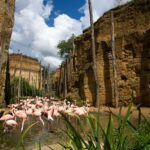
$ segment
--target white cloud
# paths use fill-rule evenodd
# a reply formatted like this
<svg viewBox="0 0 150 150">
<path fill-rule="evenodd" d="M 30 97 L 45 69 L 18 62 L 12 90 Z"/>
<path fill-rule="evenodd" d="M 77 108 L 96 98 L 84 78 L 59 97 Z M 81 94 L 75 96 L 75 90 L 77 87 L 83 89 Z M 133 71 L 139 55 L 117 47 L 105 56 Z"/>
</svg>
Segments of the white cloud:
<svg viewBox="0 0 150 150">
<path fill-rule="evenodd" d="M 52 69 L 56 68 L 61 65 L 62 59 L 61 59 L 57 57 L 47 56 L 49 57 L 44 57 L 44 61 L 49 63 L 51 65 L 51 69 Z"/>
<path fill-rule="evenodd" d="M 56 19 L 55 17 L 54 23 L 54 27 L 42 27 L 40 32 L 40 30 L 39 29 L 33 42 L 33 49 L 36 49 L 37 51 L 42 53 L 47 56 L 49 53 L 52 56 L 57 56 L 57 48 L 56 48 L 59 41 L 69 38 L 73 33 L 77 34 L 81 33 L 81 24 L 80 22 L 76 20 L 71 18 L 68 16 L 64 14 L 61 15 L 59 15 Z M 76 24 L 76 26 L 73 25 Z"/>
<path fill-rule="evenodd" d="M 88 26 L 89 26 L 89 19 L 88 2 L 89 1 L 85 0 L 85 4 L 80 10 L 85 15 L 79 19 L 81 20 L 77 20 L 70 17 L 66 14 L 61 14 L 57 13 L 56 18 L 54 18 L 54 25 L 52 26 L 48 26 L 45 21 L 46 20 L 48 19 L 51 14 L 53 10 L 53 5 L 52 0 L 48 0 L 48 2 L 45 6 L 43 3 L 43 0 L 16 0 L 15 23 L 12 36 L 12 40 L 10 50 L 11 48 L 15 52 L 19 49 L 25 54 L 34 57 L 39 58 L 39 59 L 44 61 L 44 63 L 51 63 L 51 68 L 57 67 L 59 66 L 62 60 L 57 56 L 57 45 L 59 41 L 64 40 L 68 38 L 73 34 L 78 35 L 82 33 L 82 27 L 84 28 Z M 117 5 L 116 0 L 92 0 L 93 8 L 93 12 L 94 20 L 96 21 L 99 17 L 103 15 L 103 13 Z M 122 0 L 121 3 L 125 3 L 126 2 L 130 0 Z"/>
<path fill-rule="evenodd" d="M 99 17 L 103 15 L 103 13 L 115 7 L 119 4 L 119 5 L 122 4 L 126 3 L 128 1 L 132 1 L 130 0 L 91 0 L 92 4 L 93 14 L 94 21 L 96 21 Z M 84 6 L 79 9 L 80 12 L 84 13 L 84 16 L 80 18 L 80 20 L 82 23 L 83 28 L 85 28 L 89 26 L 90 25 L 89 18 L 89 11 L 88 4 L 88 0 L 86 0 L 86 2 Z"/>
<path fill-rule="evenodd" d="M 53 9 L 52 1 L 50 0 L 44 7 L 43 0 L 16 0 L 15 24 L 14 27 L 12 37 L 11 48 L 18 49 L 19 49 L 24 53 L 27 55 L 30 55 L 44 61 L 43 63 L 48 62 L 46 63 L 51 63 L 52 67 L 52 68 L 57 67 L 59 66 L 61 61 L 62 61 L 57 55 L 57 45 L 59 41 L 69 38 L 73 33 L 76 35 L 80 34 L 82 32 L 81 23 L 81 22 L 77 20 L 72 18 L 65 14 L 61 14 L 57 16 L 54 20 L 54 26 L 51 26 L 51 27 L 46 24 L 45 19 L 46 19 L 50 16 Z"/>
<path fill-rule="evenodd" d="M 9 48 L 9 54 L 10 54 L 14 53 L 13 49 Z"/>
</svg>

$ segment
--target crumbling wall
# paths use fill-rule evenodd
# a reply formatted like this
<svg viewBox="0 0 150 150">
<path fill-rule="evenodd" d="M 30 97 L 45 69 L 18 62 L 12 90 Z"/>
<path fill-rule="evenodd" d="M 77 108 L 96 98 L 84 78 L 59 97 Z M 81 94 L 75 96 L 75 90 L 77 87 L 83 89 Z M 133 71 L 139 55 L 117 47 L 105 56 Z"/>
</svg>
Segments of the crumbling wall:
<svg viewBox="0 0 150 150">
<path fill-rule="evenodd" d="M 19 77 L 20 75 L 20 69 L 21 71 L 21 78 L 22 78 L 28 81 L 29 83 L 29 84 L 38 89 L 42 89 L 42 82 L 41 65 L 39 61 L 38 60 L 28 56 L 20 54 L 18 54 L 12 53 L 14 54 L 10 54 L 9 56 L 10 68 L 9 66 L 10 74 L 10 78 L 12 81 L 15 77 Z"/>
<path fill-rule="evenodd" d="M 3 91 L 8 91 L 4 88 L 8 88 L 5 86 L 7 85 L 6 80 L 6 72 L 8 72 L 7 68 L 8 52 L 10 41 L 12 30 L 12 29 L 14 22 L 14 14 L 15 0 L 0 0 L 0 107 L 4 106 L 5 104 L 5 92 Z"/>
<path fill-rule="evenodd" d="M 97 65 L 98 78 L 100 87 L 100 105 L 115 105 L 114 98 L 113 71 L 112 61 L 111 40 L 111 11 L 115 12 L 114 13 L 115 35 L 115 42 L 117 63 L 118 83 L 119 99 L 119 103 L 123 105 L 127 105 L 131 102 L 137 103 L 135 104 L 141 103 L 145 106 L 149 106 L 150 104 L 150 52 L 150 0 L 135 0 L 125 5 L 111 10 L 105 13 L 95 24 L 96 53 Z M 91 36 L 90 29 L 86 29 L 81 36 L 77 37 L 75 40 L 76 49 L 74 53 L 76 70 L 72 72 L 70 76 L 73 78 L 75 76 L 77 80 L 72 80 L 69 84 L 74 90 L 74 86 L 78 83 L 76 87 L 78 89 L 76 93 L 83 99 L 92 104 L 95 104 L 96 91 L 95 88 L 94 76 L 92 72 Z M 74 94 L 73 89 L 71 91 L 73 96 Z M 68 58 L 72 60 L 72 57 Z"/>
</svg>

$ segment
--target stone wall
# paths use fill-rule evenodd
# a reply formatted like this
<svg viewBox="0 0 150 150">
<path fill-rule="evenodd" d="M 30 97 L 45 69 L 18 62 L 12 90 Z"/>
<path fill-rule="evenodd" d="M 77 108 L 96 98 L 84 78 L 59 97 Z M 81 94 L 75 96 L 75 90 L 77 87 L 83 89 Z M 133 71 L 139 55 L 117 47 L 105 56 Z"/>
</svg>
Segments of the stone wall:
<svg viewBox="0 0 150 150">
<path fill-rule="evenodd" d="M 20 54 L 10 54 L 9 57 L 10 66 L 9 64 L 10 75 L 10 79 L 12 80 L 16 77 L 19 77 L 20 75 L 20 69 L 21 71 L 21 78 L 22 78 L 28 81 L 30 85 L 33 85 L 31 86 L 38 88 L 36 89 L 41 89 L 42 87 L 42 81 L 41 66 L 37 59 Z"/>
<path fill-rule="evenodd" d="M 60 83 L 58 82 L 60 77 L 60 69 L 57 69 L 54 73 L 53 75 L 52 73 L 50 77 L 51 87 L 53 94 L 54 95 L 58 94 L 58 90 L 57 90 L 59 86 L 58 84 Z M 51 77 L 52 75 L 52 79 Z"/>
<path fill-rule="evenodd" d="M 112 62 L 111 39 L 111 20 L 110 15 L 112 10 L 114 12 L 115 34 L 116 57 L 117 59 L 118 86 L 119 94 L 119 103 L 123 105 L 127 105 L 128 103 L 133 102 L 137 104 L 141 103 L 145 106 L 150 106 L 150 0 L 135 0 L 123 6 L 121 6 L 105 13 L 95 24 L 96 51 L 97 67 L 98 77 L 100 88 L 100 105 L 115 105 L 114 99 L 113 70 Z M 76 49 L 65 62 L 61 65 L 60 70 L 61 73 L 59 82 L 60 84 L 60 93 L 65 93 L 65 88 L 64 86 L 66 81 L 67 87 L 67 92 L 69 96 L 71 92 L 73 97 L 79 97 L 87 101 L 87 102 L 95 105 L 96 92 L 95 88 L 95 84 L 92 67 L 91 39 L 90 29 L 86 29 L 83 34 L 76 38 L 75 41 Z M 66 74 L 67 80 L 65 77 L 64 72 L 65 68 L 70 68 L 68 77 L 68 70 Z"/>
<path fill-rule="evenodd" d="M 8 72 L 7 62 L 8 58 L 8 52 L 10 41 L 12 30 L 12 29 L 14 22 L 14 14 L 15 0 L 0 0 L 0 107 L 4 106 L 5 104 L 5 100 L 4 102 L 5 96 L 5 92 L 3 91 L 7 91 L 6 86 L 7 85 L 8 85 L 6 81 L 8 81 L 8 79 L 6 80 L 6 72 Z"/>
</svg>

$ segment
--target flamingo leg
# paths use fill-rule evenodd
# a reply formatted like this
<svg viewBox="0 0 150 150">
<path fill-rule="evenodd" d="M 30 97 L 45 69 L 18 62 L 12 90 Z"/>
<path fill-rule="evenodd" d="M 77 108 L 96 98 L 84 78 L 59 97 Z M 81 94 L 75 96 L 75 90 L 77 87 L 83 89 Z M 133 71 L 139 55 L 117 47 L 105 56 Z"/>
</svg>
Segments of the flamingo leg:
<svg viewBox="0 0 150 150">
<path fill-rule="evenodd" d="M 48 117 L 48 120 L 52 120 L 53 121 L 54 120 L 50 114 Z"/>
<path fill-rule="evenodd" d="M 4 129 L 3 133 L 6 133 L 7 130 L 6 123 L 5 121 L 3 124 Z"/>
<path fill-rule="evenodd" d="M 6 125 L 5 121 L 4 120 L 3 126 L 5 129 Z"/>
<path fill-rule="evenodd" d="M 58 125 L 58 117 L 56 117 L 56 125 Z"/>
<path fill-rule="evenodd" d="M 21 129 L 21 133 L 23 131 L 25 119 L 23 119 Z"/>
<path fill-rule="evenodd" d="M 39 120 L 41 121 L 44 127 L 44 122 L 41 117 L 40 115 Z"/>
</svg>

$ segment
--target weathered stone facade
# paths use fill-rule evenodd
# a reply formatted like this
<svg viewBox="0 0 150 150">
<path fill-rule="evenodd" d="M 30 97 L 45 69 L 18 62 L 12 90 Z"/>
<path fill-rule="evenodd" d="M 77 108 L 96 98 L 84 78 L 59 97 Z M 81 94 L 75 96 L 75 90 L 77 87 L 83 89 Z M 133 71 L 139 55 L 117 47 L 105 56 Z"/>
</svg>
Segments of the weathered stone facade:
<svg viewBox="0 0 150 150">
<path fill-rule="evenodd" d="M 10 41 L 12 30 L 12 29 L 14 22 L 14 14 L 15 0 L 0 0 L 0 107 L 4 106 L 5 104 L 5 100 L 4 102 L 5 97 L 5 93 L 6 87 L 5 85 L 7 85 L 6 81 L 6 74 L 8 67 L 7 69 L 8 52 Z"/>
<path fill-rule="evenodd" d="M 9 57 L 9 66 L 10 74 L 10 78 L 12 81 L 15 77 L 19 77 L 20 75 L 20 70 L 21 72 L 21 78 L 22 78 L 28 81 L 29 83 L 29 84 L 38 89 L 41 89 L 42 87 L 42 80 L 41 65 L 38 61 L 38 60 L 31 57 L 26 56 L 21 54 L 10 54 Z"/>
<path fill-rule="evenodd" d="M 141 103 L 145 106 L 150 106 L 150 0 L 135 0 L 125 5 L 111 10 L 105 13 L 95 24 L 96 51 L 97 67 L 98 77 L 100 88 L 100 105 L 114 105 L 114 100 L 113 69 L 112 62 L 111 39 L 111 20 L 110 15 L 112 10 L 114 12 L 115 34 L 115 40 L 117 63 L 118 82 L 119 98 L 119 103 L 125 105 L 132 101 L 137 104 L 137 103 Z M 73 97 L 79 97 L 85 100 L 90 103 L 95 104 L 95 97 L 96 95 L 95 84 L 92 67 L 91 39 L 90 29 L 88 29 L 83 32 L 83 34 L 75 39 L 76 49 L 65 62 L 61 65 L 60 70 L 60 77 L 56 84 L 59 84 L 59 88 L 57 89 L 60 95 L 65 93 L 67 91 L 69 96 L 71 92 Z"/>
<path fill-rule="evenodd" d="M 59 86 L 58 83 L 58 81 L 60 77 L 60 69 L 57 69 L 53 75 L 52 73 L 52 79 L 50 75 L 50 79 L 52 87 L 51 86 L 52 90 L 53 92 L 54 90 L 55 94 L 58 94 L 58 90 L 57 90 Z"/>
</svg>

